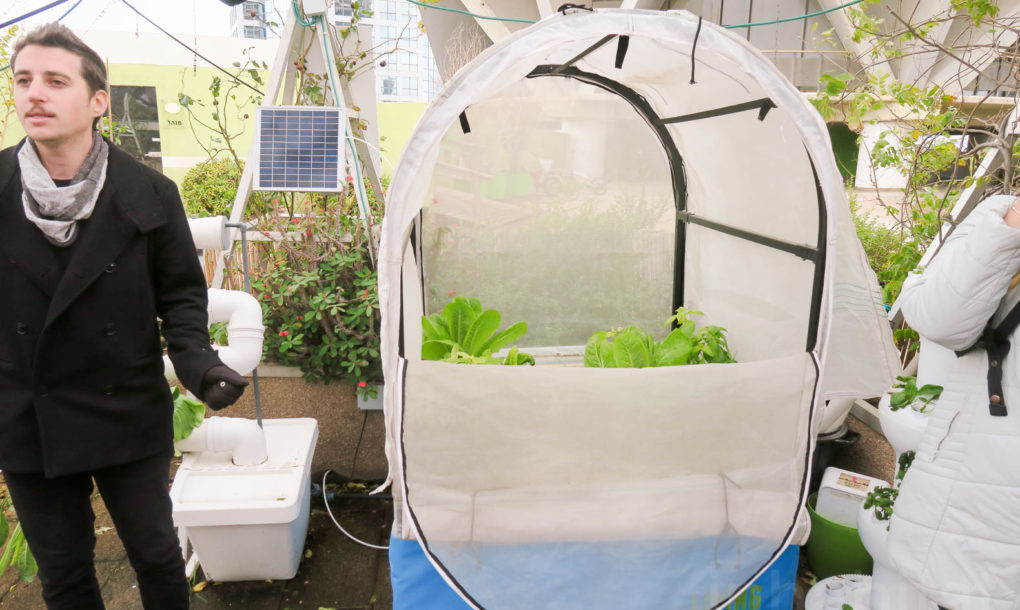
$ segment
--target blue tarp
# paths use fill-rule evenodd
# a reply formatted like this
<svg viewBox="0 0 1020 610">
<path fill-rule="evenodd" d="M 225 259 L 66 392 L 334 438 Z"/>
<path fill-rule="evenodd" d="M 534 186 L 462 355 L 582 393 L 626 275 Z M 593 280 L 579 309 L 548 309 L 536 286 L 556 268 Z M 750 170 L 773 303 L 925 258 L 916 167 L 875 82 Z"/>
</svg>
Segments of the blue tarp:
<svg viewBox="0 0 1020 610">
<path fill-rule="evenodd" d="M 564 572 L 582 573 L 594 589 L 604 586 L 607 579 L 600 579 L 598 575 L 612 573 L 614 580 L 627 583 L 626 587 L 608 588 L 597 593 L 598 600 L 611 608 L 660 608 L 664 593 L 647 588 L 642 575 L 650 572 L 659 573 L 665 568 L 676 575 L 676 582 L 699 592 L 685 592 L 672 598 L 682 605 L 675 610 L 710 610 L 721 600 L 725 592 L 699 589 L 699 566 L 683 561 L 690 556 L 683 547 L 693 544 L 718 544 L 717 539 L 687 542 L 679 546 L 674 542 L 628 542 L 598 543 L 599 553 L 566 553 L 575 557 L 589 556 L 589 561 L 562 561 L 565 546 L 592 547 L 592 543 L 558 544 L 557 552 L 549 553 L 549 544 L 479 547 L 470 550 L 471 556 L 484 555 L 484 562 L 489 568 L 509 574 L 520 573 L 519 586 L 530 596 L 551 583 L 564 582 Z M 394 610 L 460 610 L 469 608 L 436 571 L 417 542 L 391 538 L 389 551 L 394 604 Z M 791 546 L 737 600 L 726 606 L 724 610 L 791 610 L 793 602 L 799 547 Z M 570 591 L 571 587 L 554 585 L 557 602 L 547 599 L 539 606 L 545 608 L 573 608 L 581 598 L 590 598 L 592 591 Z M 537 607 L 534 600 L 502 599 L 499 592 L 478 587 L 470 592 L 483 606 L 497 598 L 508 607 Z M 542 557 L 557 557 L 557 565 L 545 564 Z M 664 552 L 674 555 L 663 565 Z M 458 566 L 451 566 L 457 574 Z"/>
</svg>

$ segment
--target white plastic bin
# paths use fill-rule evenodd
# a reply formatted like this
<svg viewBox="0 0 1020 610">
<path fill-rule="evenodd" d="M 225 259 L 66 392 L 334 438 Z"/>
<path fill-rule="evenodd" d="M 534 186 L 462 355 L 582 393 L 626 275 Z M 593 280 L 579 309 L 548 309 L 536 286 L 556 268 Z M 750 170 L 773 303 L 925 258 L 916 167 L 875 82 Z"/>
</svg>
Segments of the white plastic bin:
<svg viewBox="0 0 1020 610">
<path fill-rule="evenodd" d="M 268 457 L 265 462 L 256 466 L 234 466 L 228 452 L 186 453 L 171 488 L 174 525 L 184 528 L 206 576 L 214 581 L 234 581 L 293 578 L 297 571 L 307 531 L 310 502 L 310 471 L 318 432 L 316 420 L 309 418 L 263 420 Z"/>
</svg>

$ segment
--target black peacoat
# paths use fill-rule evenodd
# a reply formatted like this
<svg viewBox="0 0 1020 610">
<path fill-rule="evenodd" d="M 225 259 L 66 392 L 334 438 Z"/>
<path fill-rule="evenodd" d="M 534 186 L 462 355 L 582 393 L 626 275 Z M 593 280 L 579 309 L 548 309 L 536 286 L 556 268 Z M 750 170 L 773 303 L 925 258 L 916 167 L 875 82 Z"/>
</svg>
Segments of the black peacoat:
<svg viewBox="0 0 1020 610">
<path fill-rule="evenodd" d="M 16 146 L 0 151 L 0 469 L 16 472 L 42 472 L 51 477 L 129 462 L 167 450 L 172 446 L 172 399 L 163 371 L 159 320 L 177 375 L 185 387 L 198 394 L 204 374 L 220 362 L 208 339 L 207 287 L 175 183 L 111 144 L 106 179 L 91 218 L 82 225 L 68 267 L 62 271 L 54 250 L 37 227 L 25 218 Z"/>
</svg>

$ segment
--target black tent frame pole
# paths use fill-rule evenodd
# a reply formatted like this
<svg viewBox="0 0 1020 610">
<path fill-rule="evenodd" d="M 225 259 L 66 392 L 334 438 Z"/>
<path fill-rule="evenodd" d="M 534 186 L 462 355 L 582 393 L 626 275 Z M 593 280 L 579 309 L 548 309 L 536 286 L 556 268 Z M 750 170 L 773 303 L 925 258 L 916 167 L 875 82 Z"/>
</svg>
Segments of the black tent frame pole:
<svg viewBox="0 0 1020 610">
<path fill-rule="evenodd" d="M 627 101 L 652 129 L 665 151 L 670 168 L 674 198 L 677 214 L 675 234 L 674 273 L 672 301 L 673 305 L 671 313 L 684 305 L 684 283 L 686 224 L 681 214 L 686 211 L 687 193 L 687 179 L 683 160 L 668 130 L 646 99 L 631 88 L 604 76 L 582 71 L 572 66 L 542 65 L 535 68 L 527 77 L 552 76 L 569 77 L 598 87 L 615 94 Z M 598 46 L 608 41 L 602 40 Z"/>
<path fill-rule="evenodd" d="M 795 255 L 814 264 L 813 282 L 807 334 L 807 351 L 813 350 L 817 341 L 817 325 L 819 320 L 825 267 L 827 214 L 824 203 L 824 197 L 814 164 L 808 154 L 816 189 L 819 221 L 816 247 L 794 244 L 701 218 L 687 212 L 686 206 L 688 197 L 686 173 L 683 159 L 669 132 L 667 124 L 692 121 L 757 109 L 759 121 L 763 121 L 770 110 L 777 107 L 771 99 L 765 98 L 696 113 L 664 119 L 658 116 L 646 99 L 634 90 L 610 78 L 581 70 L 571 65 L 539 65 L 526 77 L 557 76 L 572 78 L 595 86 L 615 94 L 627 101 L 651 128 L 665 150 L 671 173 L 676 211 L 676 230 L 674 260 L 673 310 L 683 306 L 685 289 L 686 230 L 688 224 L 694 224 Z M 573 62 L 608 42 L 614 36 L 607 36 L 575 58 Z"/>
</svg>

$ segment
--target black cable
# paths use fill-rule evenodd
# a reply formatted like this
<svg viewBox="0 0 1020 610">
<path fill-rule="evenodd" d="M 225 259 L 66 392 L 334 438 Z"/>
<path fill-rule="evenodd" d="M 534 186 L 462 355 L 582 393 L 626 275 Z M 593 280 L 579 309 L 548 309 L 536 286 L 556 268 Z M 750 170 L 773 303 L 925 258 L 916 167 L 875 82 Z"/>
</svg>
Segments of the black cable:
<svg viewBox="0 0 1020 610">
<path fill-rule="evenodd" d="M 12 19 L 0 24 L 0 29 L 4 28 L 42 12 L 64 3 L 69 0 L 57 0 L 47 5 L 20 16 Z"/>
<path fill-rule="evenodd" d="M 358 456 L 362 442 L 365 429 L 367 422 L 368 413 L 366 409 L 364 416 L 362 425 L 352 462 L 351 472 L 349 480 L 354 480 L 355 469 Z"/>
<path fill-rule="evenodd" d="M 121 0 L 124 4 L 149 23 L 166 35 L 182 46 L 187 49 L 206 62 L 229 76 L 234 81 L 247 87 L 263 97 L 264 93 L 218 65 L 199 53 L 150 19 L 133 6 L 126 0 Z"/>
</svg>

